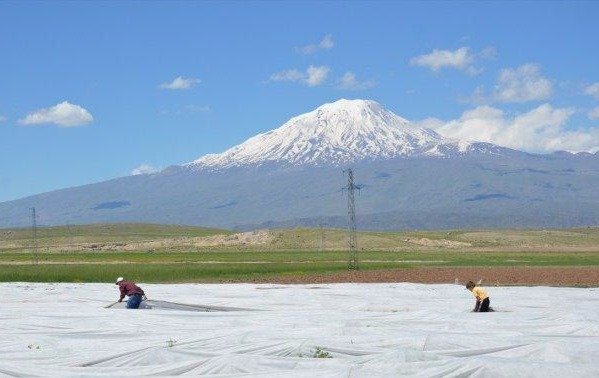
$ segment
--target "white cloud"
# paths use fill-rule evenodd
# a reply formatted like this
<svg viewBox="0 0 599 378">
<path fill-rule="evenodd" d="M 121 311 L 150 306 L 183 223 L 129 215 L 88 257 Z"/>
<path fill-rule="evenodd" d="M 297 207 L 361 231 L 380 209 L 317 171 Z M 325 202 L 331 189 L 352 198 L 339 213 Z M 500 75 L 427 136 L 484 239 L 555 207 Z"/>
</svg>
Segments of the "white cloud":
<svg viewBox="0 0 599 378">
<path fill-rule="evenodd" d="M 158 168 L 153 167 L 147 164 L 144 163 L 139 166 L 131 171 L 131 175 L 136 175 L 149 174 L 154 173 L 160 171 L 160 169 Z"/>
<path fill-rule="evenodd" d="M 315 53 L 319 51 L 320 50 L 329 50 L 333 48 L 334 47 L 334 43 L 331 35 L 326 35 L 318 44 L 314 44 L 305 46 L 298 49 L 302 54 L 306 54 L 306 55 Z"/>
<path fill-rule="evenodd" d="M 4 116 L 0 115 L 0 123 L 5 122 L 9 119 L 8 118 Z"/>
<path fill-rule="evenodd" d="M 355 74 L 348 71 L 338 80 L 337 88 L 347 90 L 362 90 L 374 87 L 376 83 L 372 81 L 364 81 L 360 82 L 356 80 Z"/>
<path fill-rule="evenodd" d="M 540 75 L 540 69 L 538 65 L 534 64 L 527 64 L 521 66 L 516 69 L 505 69 L 500 72 L 497 82 L 493 92 L 493 97 L 496 101 L 503 102 L 523 102 L 548 99 L 552 93 L 552 83 L 547 79 Z"/>
<path fill-rule="evenodd" d="M 462 47 L 454 51 L 434 49 L 430 54 L 422 55 L 411 59 L 410 62 L 413 65 L 424 67 L 436 72 L 440 71 L 443 67 L 448 67 L 466 71 L 471 66 L 474 61 L 475 57 L 470 51 L 469 47 Z"/>
<path fill-rule="evenodd" d="M 595 83 L 590 85 L 586 87 L 584 93 L 593 97 L 599 100 L 599 82 L 597 82 Z"/>
<path fill-rule="evenodd" d="M 497 55 L 497 51 L 495 47 L 491 46 L 485 48 L 477 55 L 482 59 L 494 59 Z"/>
<path fill-rule="evenodd" d="M 292 70 L 287 70 L 276 73 L 272 75 L 271 74 L 270 80 L 273 81 L 290 81 L 292 82 L 301 81 L 305 78 L 305 74 L 295 69 L 290 69 Z"/>
<path fill-rule="evenodd" d="M 184 78 L 181 76 L 179 76 L 169 83 L 163 83 L 158 87 L 165 89 L 177 90 L 188 89 L 197 84 L 201 82 L 199 79 L 191 78 Z"/>
<path fill-rule="evenodd" d="M 324 66 L 316 67 L 310 66 L 307 71 L 307 82 L 308 86 L 317 86 L 323 83 L 327 76 L 330 70 L 328 67 Z"/>
<path fill-rule="evenodd" d="M 326 35 L 323 39 L 319 44 L 319 47 L 322 49 L 329 50 L 333 48 L 334 47 L 334 43 L 331 35 Z"/>
<path fill-rule="evenodd" d="M 483 86 L 477 87 L 468 100 L 476 104 L 503 103 L 507 103 L 511 102 L 520 103 L 543 100 L 550 98 L 553 92 L 553 83 L 549 80 L 540 74 L 540 67 L 536 64 L 526 64 L 514 69 L 509 68 L 501 70 L 498 76 L 492 92 L 487 95 Z"/>
<path fill-rule="evenodd" d="M 436 119 L 429 119 L 419 123 L 420 126 L 432 128 L 446 137 L 472 141 L 487 142 L 524 151 L 541 153 L 562 150 L 574 152 L 586 151 L 595 152 L 599 150 L 599 131 L 591 129 L 587 130 L 567 130 L 566 126 L 569 119 L 575 112 L 573 108 L 554 108 L 549 104 L 544 104 L 525 113 L 512 116 L 505 114 L 502 110 L 489 106 L 481 106 L 463 113 L 459 119 L 447 122 Z"/>
<path fill-rule="evenodd" d="M 427 68 L 435 72 L 439 72 L 442 68 L 452 68 L 463 71 L 473 76 L 480 74 L 483 69 L 474 65 L 482 60 L 494 59 L 498 53 L 495 47 L 489 46 L 478 53 L 474 53 L 467 47 L 462 47 L 454 51 L 446 50 L 434 49 L 431 53 L 415 57 L 410 60 L 410 64 Z"/>
<path fill-rule="evenodd" d="M 330 68 L 326 66 L 321 66 L 317 67 L 313 66 L 309 66 L 307 70 L 303 72 L 294 69 L 282 71 L 271 75 L 270 81 L 283 81 L 298 82 L 307 85 L 311 87 L 320 85 L 325 81 L 327 76 L 330 71 Z"/>
<path fill-rule="evenodd" d="M 599 119 L 599 106 L 594 108 L 588 113 L 588 117 L 592 120 L 596 120 Z"/>
<path fill-rule="evenodd" d="M 26 125 L 41 124 L 55 124 L 59 126 L 70 127 L 79 126 L 93 122 L 93 117 L 89 112 L 89 111 L 78 105 L 71 104 L 67 100 L 61 103 L 49 108 L 40 109 L 29 114 L 23 119 L 19 120 L 19 123 Z"/>
</svg>

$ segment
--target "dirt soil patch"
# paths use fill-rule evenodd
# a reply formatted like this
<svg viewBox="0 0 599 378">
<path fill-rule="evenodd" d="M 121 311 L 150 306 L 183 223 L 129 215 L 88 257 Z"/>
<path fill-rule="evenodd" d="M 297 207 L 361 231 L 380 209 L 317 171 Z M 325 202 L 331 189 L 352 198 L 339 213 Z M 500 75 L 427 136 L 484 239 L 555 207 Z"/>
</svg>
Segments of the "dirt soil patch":
<svg viewBox="0 0 599 378">
<path fill-rule="evenodd" d="M 267 244 L 271 242 L 273 238 L 273 233 L 267 230 L 260 230 L 227 235 L 217 235 L 202 237 L 186 237 L 147 241 L 111 243 L 96 243 L 82 244 L 61 248 L 64 250 L 75 250 L 116 251 L 116 250 L 127 251 L 165 249 L 176 247 L 198 248 L 208 247 L 241 246 L 250 245 L 254 246 Z"/>
<path fill-rule="evenodd" d="M 427 238 L 407 238 L 403 241 L 405 242 L 431 247 L 459 248 L 470 247 L 473 245 L 467 242 L 463 242 L 444 239 L 440 239 L 436 240 Z"/>
<path fill-rule="evenodd" d="M 251 281 L 257 283 L 307 284 L 322 283 L 374 283 L 397 282 L 426 283 L 454 283 L 458 281 L 461 285 L 470 280 L 477 282 L 482 279 L 482 286 L 512 286 L 516 285 L 563 286 L 573 286 L 592 287 L 599 286 L 599 267 L 482 267 L 426 268 L 396 269 L 369 271 L 350 271 L 333 274 L 321 275 L 309 275 L 289 277 L 280 277 L 264 279 L 258 279 Z"/>
</svg>

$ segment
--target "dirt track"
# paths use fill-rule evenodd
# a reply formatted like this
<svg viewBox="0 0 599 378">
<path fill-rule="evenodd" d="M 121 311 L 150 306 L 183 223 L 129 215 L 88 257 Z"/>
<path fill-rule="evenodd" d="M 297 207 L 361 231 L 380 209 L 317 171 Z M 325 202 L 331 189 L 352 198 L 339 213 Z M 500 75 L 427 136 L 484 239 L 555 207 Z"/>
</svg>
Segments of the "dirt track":
<svg viewBox="0 0 599 378">
<path fill-rule="evenodd" d="M 581 286 L 588 287 L 599 286 L 599 267 L 457 267 L 455 268 L 422 268 L 367 271 L 350 271 L 328 275 L 309 275 L 298 277 L 281 277 L 274 279 L 258 279 L 251 282 L 260 283 L 304 284 L 315 283 L 347 283 L 351 282 L 360 283 L 407 282 L 420 283 L 455 283 L 456 277 L 461 284 L 469 280 L 476 281 L 482 278 L 484 286 L 528 285 L 555 286 Z"/>
</svg>

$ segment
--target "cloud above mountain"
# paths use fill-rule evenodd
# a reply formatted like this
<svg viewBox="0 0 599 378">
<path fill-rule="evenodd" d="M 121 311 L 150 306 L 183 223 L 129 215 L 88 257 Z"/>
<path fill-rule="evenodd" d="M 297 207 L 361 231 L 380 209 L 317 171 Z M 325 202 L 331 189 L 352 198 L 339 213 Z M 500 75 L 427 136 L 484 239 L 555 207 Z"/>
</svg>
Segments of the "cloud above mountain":
<svg viewBox="0 0 599 378">
<path fill-rule="evenodd" d="M 179 76 L 170 82 L 160 84 L 159 87 L 163 89 L 176 90 L 182 90 L 189 89 L 201 82 L 199 79 L 193 78 L 186 78 Z"/>
<path fill-rule="evenodd" d="M 324 37 L 320 42 L 316 44 L 312 44 L 308 45 L 298 48 L 299 52 L 305 55 L 313 54 L 319 51 L 326 50 L 331 50 L 334 46 L 334 42 L 330 34 Z"/>
<path fill-rule="evenodd" d="M 330 68 L 326 66 L 316 66 L 310 65 L 304 72 L 300 71 L 296 69 L 284 70 L 271 75 L 269 80 L 275 82 L 296 82 L 312 87 L 320 85 L 325 81 L 330 71 Z"/>
<path fill-rule="evenodd" d="M 483 86 L 479 86 L 475 91 L 471 97 L 473 102 L 478 103 L 522 103 L 532 101 L 539 101 L 549 99 L 553 92 L 553 83 L 548 79 L 541 75 L 540 66 L 536 64 L 530 63 L 514 68 L 507 68 L 500 71 L 493 90 L 487 95 Z"/>
<path fill-rule="evenodd" d="M 434 72 L 438 72 L 445 68 L 451 68 L 466 72 L 471 75 L 476 75 L 483 71 L 474 63 L 480 60 L 493 58 L 496 54 L 496 50 L 492 47 L 488 47 L 477 53 L 473 53 L 469 47 L 462 47 L 453 51 L 449 50 L 435 49 L 430 53 L 415 57 L 410 60 L 411 65 L 427 68 Z"/>
<path fill-rule="evenodd" d="M 91 113 L 86 109 L 78 105 L 72 104 L 67 101 L 65 101 L 54 106 L 47 108 L 43 108 L 32 112 L 19 121 L 20 124 L 25 125 L 52 124 L 63 127 L 76 127 L 91 123 L 94 119 Z"/>
<path fill-rule="evenodd" d="M 572 108 L 556 108 L 546 103 L 524 113 L 513 115 L 508 114 L 500 109 L 486 105 L 477 107 L 464 112 L 459 119 L 448 121 L 443 121 L 431 118 L 418 123 L 422 127 L 431 128 L 446 137 L 472 141 L 487 142 L 510 148 L 531 152 L 544 153 L 561 150 L 576 152 L 586 151 L 591 152 L 599 151 L 599 130 L 591 129 L 567 130 L 566 126 L 569 120 L 576 111 Z"/>
<path fill-rule="evenodd" d="M 158 168 L 152 166 L 145 163 L 143 163 L 131 171 L 131 175 L 136 175 L 149 174 L 157 172 L 161 170 L 162 169 Z"/>
<path fill-rule="evenodd" d="M 362 90 L 368 89 L 377 86 L 375 82 L 370 80 L 364 81 L 358 81 L 355 74 L 352 72 L 348 71 L 338 80 L 337 85 L 337 89 L 357 91 Z"/>
</svg>

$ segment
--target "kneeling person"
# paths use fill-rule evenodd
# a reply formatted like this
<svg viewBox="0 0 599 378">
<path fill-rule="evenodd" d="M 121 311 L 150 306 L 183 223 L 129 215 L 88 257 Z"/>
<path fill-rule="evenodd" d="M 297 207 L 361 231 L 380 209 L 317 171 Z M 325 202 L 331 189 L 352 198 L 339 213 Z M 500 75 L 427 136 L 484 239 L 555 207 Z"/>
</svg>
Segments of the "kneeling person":
<svg viewBox="0 0 599 378">
<path fill-rule="evenodd" d="M 143 290 L 134 283 L 133 282 L 125 281 L 123 277 L 119 277 L 116 282 L 119 287 L 120 293 L 120 297 L 118 302 L 122 302 L 126 295 L 130 298 L 127 301 L 127 309 L 139 309 L 142 299 L 147 299 Z"/>
<path fill-rule="evenodd" d="M 476 299 L 475 309 L 472 311 L 477 312 L 489 312 L 490 301 L 489 297 L 485 291 L 481 287 L 477 287 L 471 280 L 466 284 L 466 288 L 472 292 Z"/>
</svg>

